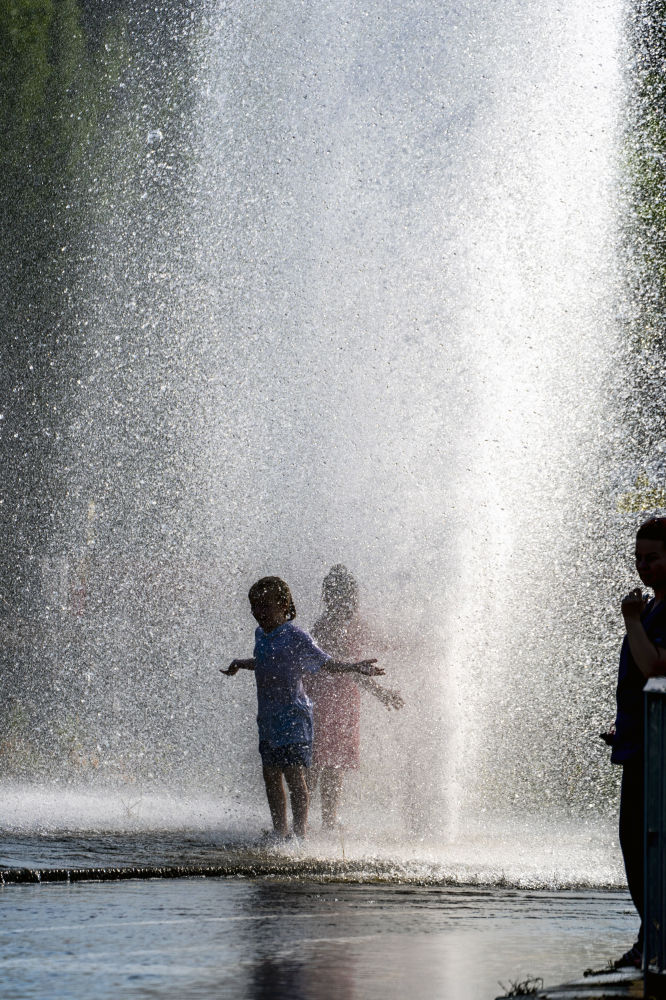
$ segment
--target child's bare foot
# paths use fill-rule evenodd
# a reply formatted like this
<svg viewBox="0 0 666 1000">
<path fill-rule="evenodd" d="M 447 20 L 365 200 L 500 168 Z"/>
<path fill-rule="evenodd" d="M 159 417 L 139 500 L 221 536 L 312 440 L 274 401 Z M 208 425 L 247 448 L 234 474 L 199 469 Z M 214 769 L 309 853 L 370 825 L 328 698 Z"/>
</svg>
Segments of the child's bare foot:
<svg viewBox="0 0 666 1000">
<path fill-rule="evenodd" d="M 283 834 L 274 830 L 264 830 L 256 842 L 256 845 L 260 847 L 269 847 L 278 846 L 284 843 L 288 838 L 289 834 Z"/>
</svg>

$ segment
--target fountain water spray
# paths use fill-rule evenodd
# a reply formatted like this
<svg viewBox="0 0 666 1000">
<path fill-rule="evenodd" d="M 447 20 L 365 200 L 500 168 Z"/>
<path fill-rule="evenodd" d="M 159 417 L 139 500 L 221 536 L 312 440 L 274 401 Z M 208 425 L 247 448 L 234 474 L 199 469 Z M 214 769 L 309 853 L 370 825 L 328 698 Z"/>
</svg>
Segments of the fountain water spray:
<svg viewBox="0 0 666 1000">
<path fill-rule="evenodd" d="M 78 289 L 82 373 L 68 420 L 67 501 L 63 529 L 54 540 L 47 585 L 50 670 L 57 687 L 42 700 L 53 775 L 96 785 L 132 783 L 220 801 L 220 823 L 260 809 L 252 684 L 222 682 L 217 668 L 251 651 L 252 625 L 245 594 L 255 578 L 274 572 L 289 580 L 305 627 L 317 614 L 320 581 L 331 563 L 343 561 L 356 573 L 387 675 L 405 694 L 408 707 L 387 726 L 380 707 L 366 705 L 362 769 L 348 789 L 347 813 L 367 836 L 434 843 L 465 839 L 480 816 L 543 809 L 549 823 L 564 810 L 609 812 L 614 779 L 587 745 L 586 715 L 612 710 L 606 599 L 618 552 L 601 528 L 615 518 L 612 493 L 616 430 L 608 390 L 616 362 L 614 232 L 621 6 L 616 0 L 548 7 L 526 0 L 433 7 L 411 0 L 365 5 L 337 0 L 315 9 L 279 1 L 260 11 L 239 3 L 212 5 L 191 31 L 187 65 L 169 68 L 174 88 L 188 86 L 190 117 L 172 115 L 136 83 L 91 228 L 92 266 Z M 598 549 L 591 568 L 580 541 Z"/>
</svg>

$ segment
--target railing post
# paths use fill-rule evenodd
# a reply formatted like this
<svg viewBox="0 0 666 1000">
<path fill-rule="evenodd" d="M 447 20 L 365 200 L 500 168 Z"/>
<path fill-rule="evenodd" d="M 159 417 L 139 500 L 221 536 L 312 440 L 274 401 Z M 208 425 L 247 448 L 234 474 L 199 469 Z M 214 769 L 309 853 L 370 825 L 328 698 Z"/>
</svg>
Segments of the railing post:
<svg viewBox="0 0 666 1000">
<path fill-rule="evenodd" d="M 644 810 L 645 832 L 644 901 L 644 952 L 645 1000 L 664 1000 L 666 996 L 666 677 L 651 678 L 644 687 L 645 721 L 645 801 Z"/>
</svg>

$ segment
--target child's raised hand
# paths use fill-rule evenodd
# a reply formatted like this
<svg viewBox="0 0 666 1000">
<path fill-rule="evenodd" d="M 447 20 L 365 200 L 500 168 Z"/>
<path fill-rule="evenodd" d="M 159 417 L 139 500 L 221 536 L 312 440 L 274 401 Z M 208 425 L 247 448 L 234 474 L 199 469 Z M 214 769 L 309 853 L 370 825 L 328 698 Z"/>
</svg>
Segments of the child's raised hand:
<svg viewBox="0 0 666 1000">
<path fill-rule="evenodd" d="M 227 669 L 220 669 L 220 673 L 229 676 L 233 676 L 241 669 L 240 664 L 238 660 L 233 660 Z"/>
<path fill-rule="evenodd" d="M 220 672 L 228 676 L 234 676 L 240 669 L 255 670 L 255 662 L 254 657 L 250 659 L 234 659 L 226 670 L 220 668 Z"/>
<path fill-rule="evenodd" d="M 376 666 L 377 660 L 374 658 L 361 661 L 358 662 L 357 666 L 359 669 L 359 673 L 365 676 L 381 676 L 385 674 L 385 669 Z"/>
<path fill-rule="evenodd" d="M 386 708 L 398 710 L 404 707 L 404 700 L 399 692 L 393 689 L 382 689 L 382 695 L 381 699 Z"/>
</svg>

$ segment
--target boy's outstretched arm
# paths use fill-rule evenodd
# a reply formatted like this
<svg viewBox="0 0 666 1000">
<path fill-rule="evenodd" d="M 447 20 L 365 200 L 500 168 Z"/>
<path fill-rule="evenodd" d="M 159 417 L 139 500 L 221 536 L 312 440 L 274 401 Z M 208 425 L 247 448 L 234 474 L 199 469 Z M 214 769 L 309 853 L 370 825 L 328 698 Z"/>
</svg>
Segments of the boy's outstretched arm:
<svg viewBox="0 0 666 1000">
<path fill-rule="evenodd" d="M 255 661 L 253 657 L 248 659 L 234 659 L 226 670 L 221 668 L 220 672 L 225 675 L 230 676 L 234 676 L 240 669 L 253 670 L 255 669 Z"/>
<path fill-rule="evenodd" d="M 329 660 L 320 668 L 324 671 L 332 673 L 358 673 L 368 677 L 385 675 L 384 669 L 376 666 L 376 659 L 372 658 L 356 662 L 344 662 Z"/>
<path fill-rule="evenodd" d="M 392 708 L 398 710 L 404 707 L 404 700 L 399 691 L 395 689 L 385 688 L 368 677 L 360 676 L 357 682 L 358 686 L 371 694 L 375 697 L 389 710 Z"/>
</svg>

